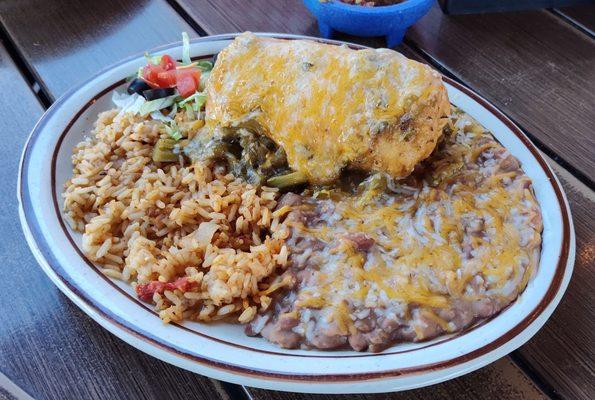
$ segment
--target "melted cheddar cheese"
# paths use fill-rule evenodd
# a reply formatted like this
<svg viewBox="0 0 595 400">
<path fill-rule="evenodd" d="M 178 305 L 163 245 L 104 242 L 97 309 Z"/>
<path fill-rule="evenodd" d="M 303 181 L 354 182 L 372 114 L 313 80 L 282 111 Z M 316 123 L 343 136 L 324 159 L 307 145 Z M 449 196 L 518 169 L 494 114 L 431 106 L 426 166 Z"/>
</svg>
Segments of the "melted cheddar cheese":
<svg viewBox="0 0 595 400">
<path fill-rule="evenodd" d="M 426 162 L 425 168 L 390 190 L 383 191 L 372 185 L 356 194 L 325 191 L 330 200 L 320 200 L 304 207 L 315 207 L 317 217 L 310 223 L 292 222 L 293 235 L 289 242 L 294 251 L 298 251 L 303 238 L 317 241 L 323 248 L 311 261 L 313 267 L 312 277 L 303 283 L 298 295 L 297 307 L 315 309 L 319 312 L 328 312 L 340 331 L 346 330 L 358 311 L 368 308 L 401 310 L 403 317 L 411 308 L 445 332 L 452 330 L 448 322 L 435 314 L 436 310 L 448 311 L 478 301 L 495 302 L 500 308 L 512 301 L 523 289 L 538 262 L 541 226 L 539 208 L 530 187 L 530 181 L 518 166 L 506 167 L 509 153 L 486 132 L 477 129 L 477 124 L 466 116 L 457 116 L 458 131 L 448 136 L 436 152 Z M 374 243 L 370 249 L 362 250 L 349 240 L 350 235 L 363 235 Z"/>
<path fill-rule="evenodd" d="M 395 177 L 407 176 L 419 161 L 429 156 L 440 136 L 450 107 L 445 89 L 439 74 L 423 64 L 408 59 L 396 52 L 386 49 L 356 51 L 344 46 L 333 46 L 309 41 L 260 38 L 246 32 L 220 53 L 207 85 L 206 122 L 208 132 L 216 132 L 218 128 L 245 127 L 268 136 L 286 151 L 289 167 L 305 174 L 311 183 L 329 183 L 336 179 L 342 168 L 347 166 L 386 172 Z"/>
</svg>

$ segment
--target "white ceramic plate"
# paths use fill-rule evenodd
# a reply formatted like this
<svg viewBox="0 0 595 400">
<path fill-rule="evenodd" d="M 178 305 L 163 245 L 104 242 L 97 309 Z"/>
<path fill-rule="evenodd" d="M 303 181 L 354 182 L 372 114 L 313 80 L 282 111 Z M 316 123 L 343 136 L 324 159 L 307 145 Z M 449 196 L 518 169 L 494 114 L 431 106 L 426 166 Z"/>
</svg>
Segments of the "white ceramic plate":
<svg viewBox="0 0 595 400">
<path fill-rule="evenodd" d="M 574 261 L 575 241 L 571 217 L 565 196 L 555 176 L 538 151 L 515 125 L 487 101 L 452 80 L 445 78 L 451 102 L 473 116 L 521 161 L 524 171 L 531 177 L 542 212 L 544 225 L 542 254 L 538 272 L 521 296 L 510 306 L 493 318 L 460 334 L 440 337 L 429 342 L 397 345 L 379 354 L 344 351 L 329 352 L 280 349 L 263 339 L 244 336 L 242 327 L 228 324 L 208 324 L 190 323 L 165 325 L 149 307 L 138 300 L 128 285 L 105 277 L 80 251 L 81 235 L 72 231 L 62 218 L 61 188 L 71 174 L 71 152 L 74 145 L 90 132 L 98 113 L 111 107 L 111 91 L 125 84 L 123 79 L 136 71 L 145 61 L 141 55 L 121 62 L 96 75 L 55 102 L 38 123 L 31 134 L 22 157 L 18 192 L 22 225 L 28 242 L 36 258 L 46 273 L 59 288 L 86 313 L 108 330 L 135 347 L 162 360 L 203 375 L 235 383 L 277 390 L 332 393 L 381 392 L 403 390 L 437 383 L 475 370 L 507 354 L 527 341 L 546 321 L 560 300 L 571 276 Z M 191 45 L 191 57 L 196 58 L 215 54 L 228 45 L 235 35 L 225 35 L 195 39 Z M 158 48 L 154 53 L 166 53 L 181 59 L 180 43 Z M 266 34 L 291 39 L 304 39 L 299 36 Z"/>
</svg>

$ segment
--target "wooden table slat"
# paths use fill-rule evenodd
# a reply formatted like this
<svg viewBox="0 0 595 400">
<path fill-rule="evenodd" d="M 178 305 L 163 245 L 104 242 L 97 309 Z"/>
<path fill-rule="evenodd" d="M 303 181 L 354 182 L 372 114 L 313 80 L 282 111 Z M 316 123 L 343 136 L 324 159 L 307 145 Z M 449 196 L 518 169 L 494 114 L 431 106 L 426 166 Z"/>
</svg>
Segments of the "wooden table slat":
<svg viewBox="0 0 595 400">
<path fill-rule="evenodd" d="M 548 12 L 514 13 L 506 17 L 484 16 L 474 19 L 475 25 L 461 17 L 444 17 L 433 12 L 409 33 L 410 42 L 502 108 L 548 148 L 588 177 L 594 165 L 593 108 L 593 40 Z M 60 294 L 37 266 L 24 243 L 16 215 L 15 203 L 0 210 L 0 219 L 10 240 L 0 244 L 0 262 L 14 279 L 12 287 L 0 292 L 0 304 L 9 305 L 11 310 L 27 310 L 0 327 L 0 371 L 37 398 L 103 397 L 110 398 L 227 398 L 219 383 L 170 366 L 135 350 L 100 328 Z M 109 0 L 98 2 L 55 1 L 51 5 L 42 0 L 6 0 L 0 3 L 0 20 L 34 75 L 53 99 L 74 84 L 123 57 L 178 39 L 182 29 L 194 34 L 189 26 L 164 0 Z M 593 192 L 557 166 L 573 210 L 577 235 L 577 258 L 575 276 L 560 306 L 542 331 L 515 354 L 560 395 L 570 398 L 595 398 L 593 383 L 595 317 L 591 308 L 595 238 L 592 215 L 595 205 Z M 209 34 L 248 30 L 286 32 L 317 35 L 316 23 L 299 1 L 179 0 L 180 5 Z M 538 398 L 543 395 L 507 357 L 475 373 L 432 387 L 392 396 L 359 396 L 363 399 L 404 398 L 496 398 L 511 397 Z M 18 136 L 7 154 L 18 154 L 27 132 L 41 112 L 41 107 L 4 52 L 0 48 L 0 84 L 7 80 L 24 104 L 0 108 L 0 135 Z M 6 173 L 4 188 L 0 187 L 0 199 L 14 193 L 17 157 L 0 160 L 0 172 Z M 308 399 L 333 397 L 281 393 L 249 389 L 250 395 L 256 398 Z M 378 39 L 363 40 L 340 36 L 345 39 L 376 46 L 384 44 Z M 420 57 L 405 45 L 398 49 L 409 56 Z M 22 296 L 25 290 L 34 291 L 37 296 Z M 472 30 L 478 23 L 483 30 Z"/>
<path fill-rule="evenodd" d="M 176 2 L 192 19 L 196 21 L 205 32 L 211 35 L 216 34 L 241 32 L 245 31 L 260 32 L 290 33 L 318 37 L 318 29 L 316 21 L 299 0 L 277 1 L 255 0 L 248 3 L 241 0 L 176 0 Z M 374 47 L 383 46 L 385 42 L 383 38 L 374 37 L 370 38 L 355 37 L 347 34 L 337 33 L 337 39 Z M 407 47 L 400 47 L 398 51 L 407 52 Z"/>
<path fill-rule="evenodd" d="M 429 57 L 488 99 L 510 116 L 547 148 L 570 164 L 590 180 L 595 167 L 595 137 L 592 133 L 595 123 L 595 40 L 548 11 L 533 11 L 525 12 L 451 16 L 444 15 L 436 6 L 408 32 L 407 38 Z"/>
<path fill-rule="evenodd" d="M 554 11 L 558 13 L 567 18 L 571 21 L 592 34 L 595 30 L 595 5 L 582 5 L 584 6 L 569 7 L 559 8 Z"/>
<path fill-rule="evenodd" d="M 255 0 L 248 2 L 241 0 L 178 0 L 177 2 L 208 34 L 214 34 L 240 32 L 248 30 L 255 32 L 273 32 L 290 33 L 317 36 L 318 32 L 316 21 L 308 12 L 301 1 L 294 0 L 290 1 L 277 1 Z"/>
<path fill-rule="evenodd" d="M 181 32 L 186 31 L 192 36 L 197 36 L 192 29 L 172 8 L 165 0 L 138 0 L 134 1 L 118 0 L 87 1 L 59 0 L 48 2 L 43 0 L 5 0 L 0 3 L 0 21 L 22 55 L 43 88 L 47 91 L 50 98 L 57 98 L 71 87 L 85 80 L 103 68 L 128 56 L 141 53 L 154 47 L 181 40 Z"/>
<path fill-rule="evenodd" d="M 0 157 L 0 199 L 4 200 L 0 212 L 0 223 L 3 239 L 0 243 L 0 264 L 9 281 L 0 292 L 0 301 L 3 318 L 0 324 L 0 371 L 21 388 L 37 399 L 101 398 L 142 399 L 150 398 L 167 399 L 191 398 L 204 399 L 228 399 L 227 395 L 217 382 L 162 362 L 131 347 L 102 328 L 71 303 L 45 275 L 29 251 L 21 230 L 15 197 L 19 157 L 29 132 L 43 112 L 42 107 L 0 42 L 0 86 L 6 95 L 0 97 L 0 140 L 4 157 Z M 160 44 L 160 37 L 155 37 L 151 47 Z"/>
<path fill-rule="evenodd" d="M 595 322 L 595 315 L 593 286 L 595 282 L 595 230 L 593 214 L 595 210 L 595 193 L 549 158 L 549 163 L 554 169 L 565 190 L 572 213 L 576 237 L 576 259 L 572 278 L 564 296 L 545 326 L 526 344 L 516 351 L 516 356 L 521 358 L 543 382 L 547 382 L 560 395 L 565 398 L 590 400 L 595 398 Z"/>
</svg>

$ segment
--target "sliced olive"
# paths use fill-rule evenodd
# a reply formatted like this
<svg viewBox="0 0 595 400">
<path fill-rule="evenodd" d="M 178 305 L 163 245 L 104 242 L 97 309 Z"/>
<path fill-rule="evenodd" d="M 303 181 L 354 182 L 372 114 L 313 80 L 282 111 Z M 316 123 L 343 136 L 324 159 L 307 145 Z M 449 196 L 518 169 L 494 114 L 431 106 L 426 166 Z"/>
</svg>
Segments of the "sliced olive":
<svg viewBox="0 0 595 400">
<path fill-rule="evenodd" d="M 154 89 L 144 90 L 142 93 L 146 100 L 150 101 L 170 96 L 174 94 L 175 90 L 172 88 L 158 88 Z"/>
<path fill-rule="evenodd" d="M 214 66 L 216 62 L 218 57 L 218 53 L 214 55 L 211 60 L 211 61 Z"/>
<path fill-rule="evenodd" d="M 134 78 L 130 83 L 127 89 L 128 94 L 132 94 L 136 93 L 140 95 L 142 95 L 144 91 L 149 90 L 152 88 L 143 80 L 139 78 Z"/>
</svg>

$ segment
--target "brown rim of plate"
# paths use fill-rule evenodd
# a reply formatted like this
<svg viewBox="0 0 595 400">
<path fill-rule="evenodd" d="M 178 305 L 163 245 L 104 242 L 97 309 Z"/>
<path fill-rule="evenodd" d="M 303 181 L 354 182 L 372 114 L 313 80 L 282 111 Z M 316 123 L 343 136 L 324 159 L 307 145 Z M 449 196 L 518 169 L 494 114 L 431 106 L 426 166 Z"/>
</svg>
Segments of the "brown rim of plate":
<svg viewBox="0 0 595 400">
<path fill-rule="evenodd" d="M 449 368 L 472 360 L 495 350 L 515 337 L 530 325 L 540 315 L 553 299 L 559 290 L 567 267 L 570 243 L 570 228 L 568 212 L 561 187 L 545 161 L 537 149 L 514 123 L 493 105 L 466 87 L 450 78 L 443 76 L 443 80 L 464 93 L 480 104 L 507 126 L 521 141 L 536 159 L 552 185 L 561 211 L 563 228 L 562 243 L 555 274 L 549 287 L 539 304 L 520 322 L 494 341 L 466 354 L 444 361 L 415 367 L 376 372 L 348 374 L 286 374 L 247 368 L 210 359 L 178 349 L 145 332 L 141 332 L 137 327 L 131 326 L 97 304 L 86 293 L 82 293 L 68 278 L 60 274 L 57 269 L 50 265 L 56 275 L 72 293 L 94 310 L 104 319 L 134 336 L 165 351 L 208 366 L 245 375 L 258 377 L 292 381 L 323 381 L 331 383 L 369 379 L 376 379 L 414 374 Z M 122 84 L 125 80 L 120 80 L 97 94 L 83 106 L 69 122 L 59 137 L 54 149 L 51 164 L 51 186 L 53 203 L 62 229 L 81 258 L 112 286 L 151 313 L 155 312 L 120 288 L 100 271 L 80 250 L 66 228 L 57 202 L 55 170 L 58 154 L 62 141 L 78 118 L 98 99 Z M 500 314 L 506 307 L 492 317 L 470 327 L 447 339 L 420 348 L 397 352 L 369 353 L 365 355 L 343 356 L 316 356 L 291 354 L 261 350 L 235 344 L 203 334 L 178 324 L 175 325 L 182 329 L 215 341 L 258 352 L 286 356 L 337 358 L 354 358 L 374 356 L 383 356 L 419 350 L 446 342 L 467 333 Z M 39 132 L 42 124 L 38 123 L 34 128 L 26 144 L 21 163 L 21 172 L 19 194 L 27 227 L 31 231 L 27 210 L 31 206 L 23 201 L 24 181 L 24 167 L 32 138 Z M 305 39 L 335 45 L 345 44 L 354 49 L 365 49 L 365 46 L 305 36 L 276 34 L 272 37 L 283 39 Z M 56 105 L 68 98 L 81 87 L 90 82 L 108 70 L 140 57 L 135 55 L 102 70 L 58 99 Z M 233 39 L 237 34 L 226 34 L 193 39 L 191 43 L 227 40 Z M 50 107 L 40 121 L 49 119 L 55 112 L 57 107 Z M 177 47 L 179 43 L 158 47 L 151 52 L 166 50 Z M 196 58 L 209 57 L 205 55 Z"/>
</svg>

